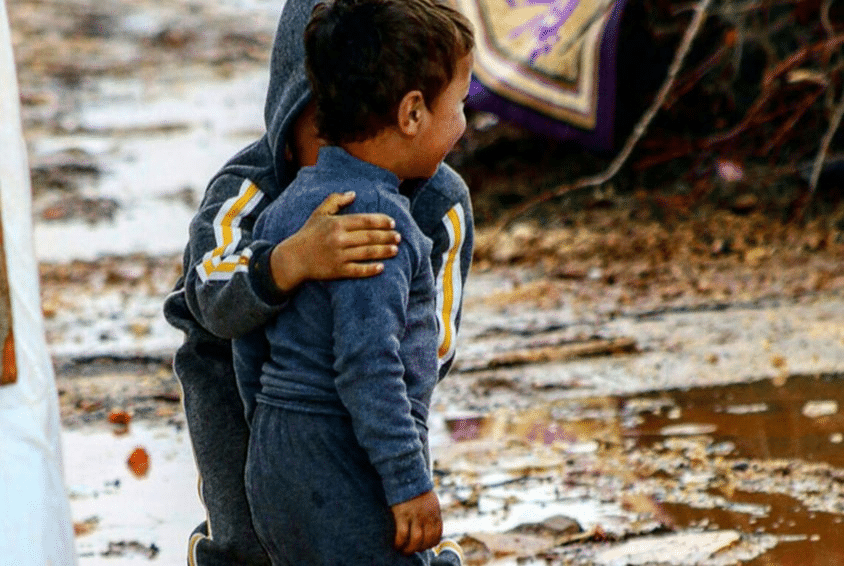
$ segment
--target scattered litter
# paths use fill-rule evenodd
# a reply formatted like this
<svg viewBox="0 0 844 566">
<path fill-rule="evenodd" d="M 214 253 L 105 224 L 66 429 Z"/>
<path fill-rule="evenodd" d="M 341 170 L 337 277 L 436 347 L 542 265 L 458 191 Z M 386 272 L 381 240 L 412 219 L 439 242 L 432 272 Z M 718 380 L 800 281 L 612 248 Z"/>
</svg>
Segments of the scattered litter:
<svg viewBox="0 0 844 566">
<path fill-rule="evenodd" d="M 129 468 L 136 477 L 141 478 L 145 477 L 149 471 L 150 461 L 147 451 L 142 447 L 137 447 L 131 454 L 127 460 L 127 464 Z"/>
<path fill-rule="evenodd" d="M 92 516 L 80 521 L 74 522 L 73 527 L 74 535 L 78 537 L 86 535 L 94 531 L 99 524 L 100 520 L 99 516 Z"/>
<path fill-rule="evenodd" d="M 100 554 L 104 557 L 115 558 L 121 557 L 138 556 L 145 557 L 149 559 L 153 559 L 157 557 L 160 551 L 157 545 L 153 543 L 146 545 L 137 541 L 120 541 L 118 542 L 109 542 L 107 549 Z"/>
<path fill-rule="evenodd" d="M 113 432 L 119 435 L 128 433 L 130 423 L 132 418 L 131 414 L 123 410 L 113 410 L 109 413 L 108 418 L 109 422 L 113 425 Z"/>
</svg>

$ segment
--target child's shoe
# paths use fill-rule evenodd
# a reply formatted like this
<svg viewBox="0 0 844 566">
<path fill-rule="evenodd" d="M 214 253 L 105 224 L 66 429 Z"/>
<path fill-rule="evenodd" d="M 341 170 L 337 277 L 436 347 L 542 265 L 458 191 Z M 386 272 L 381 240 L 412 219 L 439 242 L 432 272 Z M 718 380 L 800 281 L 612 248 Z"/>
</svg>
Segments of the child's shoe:
<svg viewBox="0 0 844 566">
<path fill-rule="evenodd" d="M 457 542 L 449 539 L 445 539 L 432 549 L 433 557 L 430 563 L 433 566 L 462 566 L 464 559 L 463 551 Z"/>
</svg>

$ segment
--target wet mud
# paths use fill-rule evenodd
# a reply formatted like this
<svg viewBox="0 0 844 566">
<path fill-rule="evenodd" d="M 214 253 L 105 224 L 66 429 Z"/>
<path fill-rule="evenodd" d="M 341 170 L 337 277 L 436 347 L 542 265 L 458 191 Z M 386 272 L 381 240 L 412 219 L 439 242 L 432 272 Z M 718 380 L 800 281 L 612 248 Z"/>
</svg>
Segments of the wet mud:
<svg viewBox="0 0 844 566">
<path fill-rule="evenodd" d="M 470 564 L 837 564 L 836 533 L 844 515 L 844 416 L 841 411 L 844 347 L 841 299 L 825 297 L 704 309 L 663 309 L 608 316 L 564 302 L 548 309 L 526 300 L 499 301 L 521 288 L 512 286 L 512 271 L 475 273 L 466 302 L 459 364 L 437 390 L 431 420 L 432 456 L 447 532 L 472 550 Z M 140 423 L 164 423 L 186 439 L 178 385 L 168 363 L 180 337 L 164 333 L 157 301 L 164 280 L 176 275 L 175 260 L 116 260 L 42 268 L 50 309 L 46 322 L 55 357 L 63 420 L 69 431 L 93 427 L 115 429 L 110 420 L 117 410 L 131 416 L 130 431 Z M 105 514 L 94 529 L 102 534 L 110 522 Z M 487 363 L 504 356 L 513 363 L 499 365 Z M 93 282 L 97 293 L 85 299 Z"/>
<path fill-rule="evenodd" d="M 478 226 L 473 273 L 468 285 L 456 365 L 437 392 L 431 425 L 432 452 L 447 534 L 462 540 L 470 565 L 736 564 L 827 565 L 844 563 L 837 536 L 844 516 L 844 384 L 844 207 L 838 198 L 820 202 L 806 223 L 788 222 L 782 203 L 759 192 L 743 202 L 710 200 L 693 209 L 679 194 L 666 196 L 651 186 L 635 187 L 635 177 L 548 203 L 500 231 L 494 226 L 508 208 L 605 161 L 535 137 L 486 115 L 473 115 L 459 149 L 449 158 L 471 184 Z M 89 566 L 154 548 L 161 563 L 181 563 L 186 536 L 203 516 L 195 492 L 190 448 L 171 361 L 182 335 L 164 322 L 160 305 L 178 276 L 187 227 L 209 177 L 235 152 L 261 134 L 267 58 L 280 5 L 262 0 L 161 4 L 120 1 L 20 0 L 10 5 L 33 181 L 35 246 L 40 264 L 45 325 L 59 388 L 80 564 Z M 147 447 L 152 467 L 143 481 L 126 472 L 124 460 L 136 441 Z M 128 508 L 142 515 L 129 525 L 122 518 Z"/>
</svg>

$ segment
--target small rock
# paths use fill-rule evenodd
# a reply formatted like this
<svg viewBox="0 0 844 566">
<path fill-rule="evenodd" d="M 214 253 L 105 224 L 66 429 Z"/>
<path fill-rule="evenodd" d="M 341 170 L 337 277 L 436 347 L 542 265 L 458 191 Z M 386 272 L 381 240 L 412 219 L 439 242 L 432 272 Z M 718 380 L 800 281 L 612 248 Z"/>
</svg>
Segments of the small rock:
<svg viewBox="0 0 844 566">
<path fill-rule="evenodd" d="M 759 200 L 756 195 L 747 193 L 742 195 L 737 196 L 733 202 L 731 207 L 734 213 L 744 214 L 754 211 L 759 205 Z"/>
<path fill-rule="evenodd" d="M 511 529 L 510 533 L 527 534 L 545 536 L 556 536 L 573 534 L 583 532 L 581 525 L 575 520 L 569 517 L 562 515 L 554 515 L 538 523 L 527 523 L 519 525 Z"/>
<path fill-rule="evenodd" d="M 744 260 L 749 266 L 756 267 L 760 265 L 772 255 L 770 250 L 764 247 L 754 247 L 745 252 L 744 256 Z"/>
<path fill-rule="evenodd" d="M 703 423 L 683 423 L 685 424 L 672 425 L 664 427 L 660 430 L 660 434 L 664 436 L 693 436 L 711 434 L 717 430 L 717 426 L 713 424 Z"/>
<path fill-rule="evenodd" d="M 731 405 L 725 408 L 724 412 L 728 414 L 737 415 L 742 415 L 764 413 L 770 409 L 767 403 L 753 403 L 751 404 L 747 404 Z"/>
<path fill-rule="evenodd" d="M 803 407 L 802 412 L 803 415 L 808 418 L 817 418 L 834 415 L 838 412 L 838 405 L 837 401 L 831 400 L 816 400 L 806 402 Z"/>
<path fill-rule="evenodd" d="M 129 324 L 129 329 L 132 334 L 135 338 L 142 338 L 151 334 L 152 331 L 151 326 L 148 322 L 144 321 L 136 321 Z"/>
</svg>

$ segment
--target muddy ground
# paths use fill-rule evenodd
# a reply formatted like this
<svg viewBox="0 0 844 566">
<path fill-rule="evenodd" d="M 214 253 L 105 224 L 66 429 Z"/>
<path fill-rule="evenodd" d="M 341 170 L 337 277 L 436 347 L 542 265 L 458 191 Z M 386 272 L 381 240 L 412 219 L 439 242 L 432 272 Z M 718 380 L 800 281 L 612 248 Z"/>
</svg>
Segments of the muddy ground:
<svg viewBox="0 0 844 566">
<path fill-rule="evenodd" d="M 464 542 L 470 564 L 841 564 L 844 560 L 838 539 L 844 512 L 844 414 L 839 404 L 844 388 L 844 208 L 835 187 L 824 186 L 803 218 L 792 217 L 804 187 L 797 178 L 768 183 L 712 176 L 712 190 L 692 196 L 682 172 L 625 173 L 606 186 L 554 200 L 497 229 L 495 222 L 525 198 L 603 167 L 609 159 L 541 139 L 484 115 L 472 115 L 466 138 L 450 160 L 472 185 L 478 226 L 476 256 L 467 294 L 456 367 L 437 393 L 432 429 L 435 471 L 448 533 Z M 60 393 L 68 477 L 81 565 L 115 564 L 125 560 L 181 564 L 183 540 L 201 516 L 177 383 L 169 367 L 181 336 L 161 319 L 161 302 L 178 275 L 186 225 L 208 178 L 225 158 L 260 134 L 263 73 L 279 7 L 267 2 L 153 3 L 73 0 L 18 0 L 10 4 L 33 177 L 36 250 L 40 262 L 44 315 Z M 144 447 L 151 464 L 130 459 L 136 445 Z"/>
</svg>

